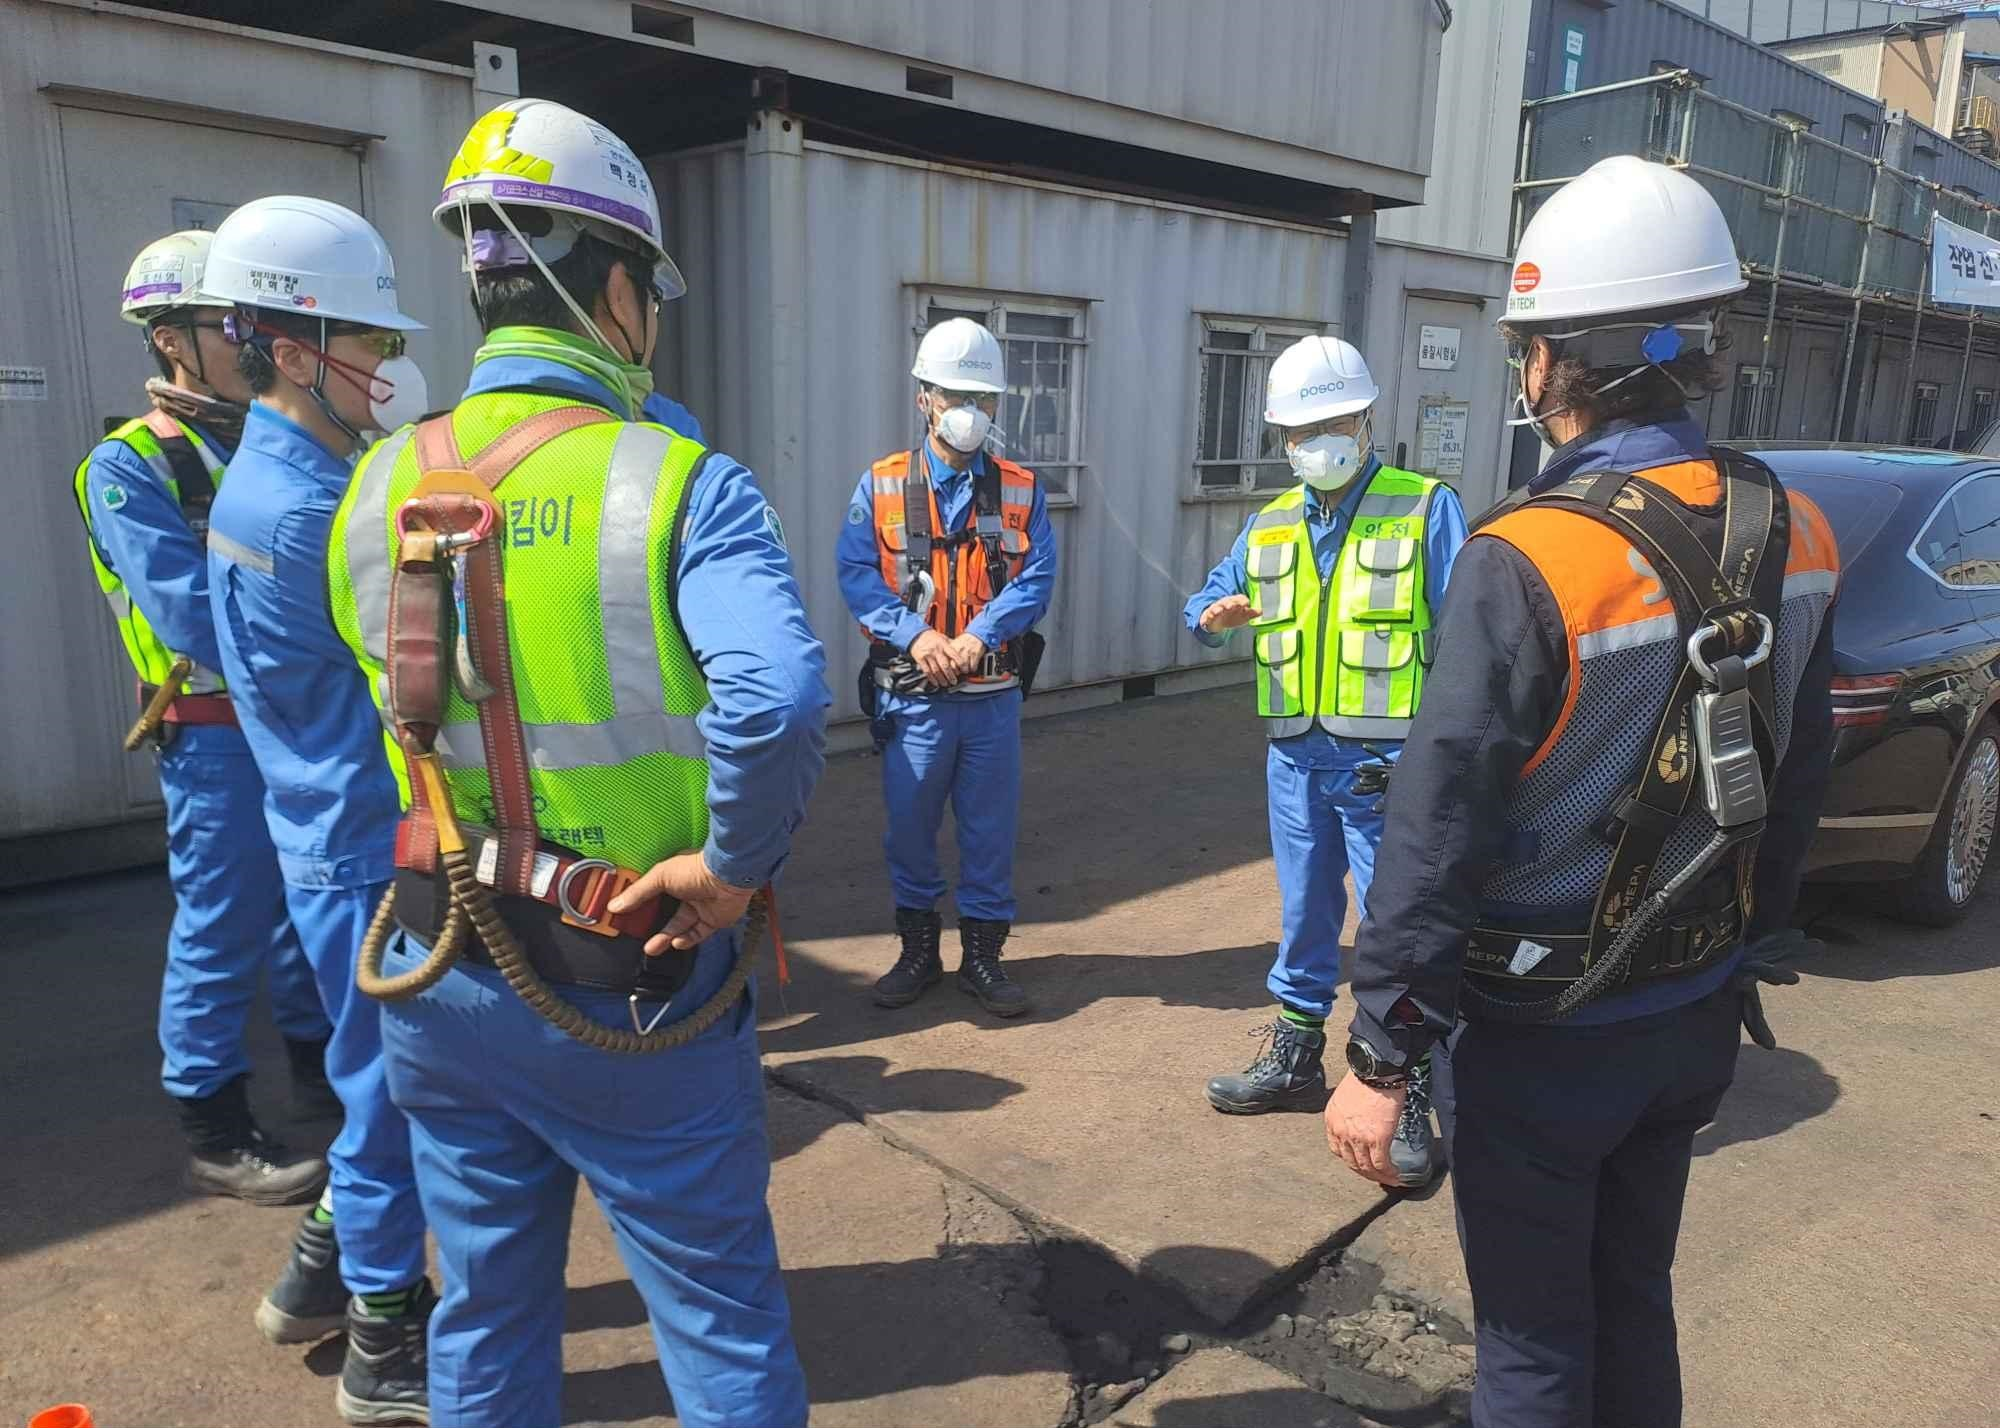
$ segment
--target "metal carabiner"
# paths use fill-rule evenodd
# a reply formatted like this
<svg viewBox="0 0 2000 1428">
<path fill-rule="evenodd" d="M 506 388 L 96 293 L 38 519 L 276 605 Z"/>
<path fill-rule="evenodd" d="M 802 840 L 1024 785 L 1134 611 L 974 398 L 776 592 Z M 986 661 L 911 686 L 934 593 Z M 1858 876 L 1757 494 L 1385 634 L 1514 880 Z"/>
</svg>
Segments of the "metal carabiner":
<svg viewBox="0 0 2000 1428">
<path fill-rule="evenodd" d="M 639 1011 L 640 997 L 637 992 L 632 992 L 628 999 L 628 1008 L 633 1029 L 640 1035 L 650 1035 L 663 1019 L 671 1005 L 671 1000 L 662 1003 L 659 1010 L 650 1023 L 642 1024 Z"/>
<path fill-rule="evenodd" d="M 497 517 L 497 506 L 488 499 L 476 502 L 477 517 L 472 529 L 460 532 L 438 532 L 424 526 L 425 531 L 433 535 L 437 552 L 443 555 L 475 545 L 491 536 Z M 413 496 L 399 505 L 394 520 L 394 528 L 399 541 L 410 535 L 410 524 L 413 517 L 430 518 L 424 509 L 427 497 Z"/>
<path fill-rule="evenodd" d="M 1712 686 L 1718 681 L 1715 667 L 1704 658 L 1701 652 L 1702 646 L 1715 637 L 1728 638 L 1728 633 L 1712 620 L 1694 630 L 1687 640 L 1686 651 L 1689 662 L 1706 683 Z M 1751 611 L 1751 615 L 1760 627 L 1759 643 L 1749 655 L 1743 657 L 1744 668 L 1748 669 L 1760 664 L 1770 655 L 1774 637 L 1774 628 L 1771 619 L 1760 612 Z"/>
<path fill-rule="evenodd" d="M 593 869 L 601 869 L 607 872 L 617 872 L 616 865 L 602 858 L 585 858 L 569 865 L 560 876 L 556 889 L 558 906 L 565 917 L 579 926 L 594 927 L 601 919 L 586 916 L 575 908 L 570 898 L 570 890 L 572 879 L 581 872 Z"/>
</svg>

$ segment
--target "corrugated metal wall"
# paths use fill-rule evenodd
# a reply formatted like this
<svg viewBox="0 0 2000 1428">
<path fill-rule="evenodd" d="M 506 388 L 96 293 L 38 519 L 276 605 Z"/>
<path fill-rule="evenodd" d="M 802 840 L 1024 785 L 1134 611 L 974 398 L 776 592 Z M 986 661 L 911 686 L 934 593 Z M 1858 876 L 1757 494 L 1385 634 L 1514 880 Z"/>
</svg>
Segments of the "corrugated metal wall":
<svg viewBox="0 0 2000 1428">
<path fill-rule="evenodd" d="M 203 135 L 219 135 L 213 150 L 337 130 L 386 136 L 364 144 L 357 160 L 363 207 L 394 250 L 404 308 L 431 325 L 411 343 L 440 398 L 460 389 L 476 339 L 454 253 L 429 220 L 442 167 L 472 119 L 471 72 L 303 43 L 224 26 L 163 20 L 110 8 L 0 0 L 0 165 L 9 185 L 0 209 L 0 362 L 46 369 L 45 398 L 0 401 L 0 449 L 6 452 L 7 519 L 0 523 L 0 681 L 9 733 L 0 762 L 0 840 L 130 818 L 156 796 L 149 755 L 123 756 L 118 740 L 133 717 L 131 672 L 89 568 L 70 475 L 104 429 L 93 391 L 116 390 L 138 411 L 152 365 L 137 341 L 112 349 L 116 372 L 87 360 L 82 331 L 115 300 L 127 256 L 80 271 L 73 224 L 103 223 L 118 201 L 103 175 L 130 155 L 94 157 L 82 135 L 145 122 L 170 153 L 161 161 L 197 180 L 187 198 L 247 200 L 221 158 L 204 160 Z M 133 214 L 130 252 L 173 226 L 170 206 Z M 219 107 L 261 118 L 254 136 L 208 127 Z M 65 124 L 78 113 L 96 122 Z"/>
<path fill-rule="evenodd" d="M 1088 303 L 1083 473 L 1075 506 L 1054 509 L 1063 565 L 1048 634 L 1047 686 L 1095 682 L 1242 657 L 1207 652 L 1182 630 L 1180 608 L 1264 497 L 1218 500 L 1192 497 L 1200 313 L 1338 324 L 1347 240 L 1337 233 L 804 144 L 804 280 L 798 311 L 776 316 L 775 348 L 805 355 L 801 411 L 776 418 L 797 432 L 751 430 L 752 412 L 772 374 L 752 368 L 760 290 L 786 286 L 752 268 L 751 195 L 773 179 L 769 160 L 735 144 L 655 161 L 672 246 L 691 291 L 669 309 L 663 383 L 699 414 L 716 446 L 797 473 L 765 484 L 783 518 L 814 626 L 830 647 L 838 718 L 856 714 L 852 675 L 863 646 L 836 588 L 833 550 L 856 480 L 872 459 L 918 439 L 908 367 L 915 347 L 913 292 L 922 284 Z M 1370 363 L 1394 372 L 1401 342 L 1403 288 L 1465 286 L 1476 261 L 1407 248 L 1380 251 Z M 1491 408 L 1475 412 L 1467 464 L 1482 488 L 1492 485 L 1499 380 L 1479 329 L 1465 335 Z"/>
<path fill-rule="evenodd" d="M 1224 4 L 1208 0 L 875 0 L 831 5 L 818 0 L 693 0 L 688 9 L 711 11 L 963 71 L 1029 84 L 1049 91 L 1348 157 L 1395 170 L 1423 172 L 1429 161 L 1440 20 L 1433 0 L 1260 0 L 1254 4 Z"/>
<path fill-rule="evenodd" d="M 1938 18 L 1939 12 L 1933 8 L 1884 0 L 1685 0 L 1688 8 L 1721 25 L 1764 43 L 1793 37 L 1892 24 L 1914 19 Z"/>
<path fill-rule="evenodd" d="M 1424 204 L 1382 212 L 1378 220 L 1379 237 L 1505 259 L 1509 256 L 1510 192 L 1532 0 L 1485 0 L 1457 7 L 1443 43 L 1435 134 Z"/>
<path fill-rule="evenodd" d="M 1538 0 L 1537 27 L 1530 44 L 1537 58 L 1529 67 L 1528 98 L 1562 91 L 1562 42 L 1566 27 L 1578 27 L 1586 35 L 1580 89 L 1648 76 L 1659 65 L 1689 68 L 1706 77 L 1708 90 L 1764 113 L 1781 109 L 1813 119 L 1816 132 L 1839 143 L 1845 115 L 1867 113 L 1879 126 L 1880 104 L 1666 0 L 1643 0 L 1605 10 L 1586 0 Z"/>
</svg>

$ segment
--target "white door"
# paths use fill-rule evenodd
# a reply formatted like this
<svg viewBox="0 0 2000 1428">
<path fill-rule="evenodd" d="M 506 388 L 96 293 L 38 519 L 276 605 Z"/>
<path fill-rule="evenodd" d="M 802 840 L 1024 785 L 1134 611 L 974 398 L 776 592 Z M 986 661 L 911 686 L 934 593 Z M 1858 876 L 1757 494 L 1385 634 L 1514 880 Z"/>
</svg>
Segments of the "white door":
<svg viewBox="0 0 2000 1428">
<path fill-rule="evenodd" d="M 1496 475 L 1468 464 L 1468 447 L 1475 439 L 1472 422 L 1481 364 L 1476 358 L 1493 336 L 1480 326 L 1480 311 L 1476 303 L 1412 296 L 1406 298 L 1393 437 L 1388 437 L 1384 459 L 1397 466 L 1448 481 L 1465 499 L 1469 509 L 1480 509 L 1496 494 L 1483 489 L 1467 494 L 1467 479 L 1492 485 Z M 1490 397 L 1490 378 L 1483 393 Z"/>
<path fill-rule="evenodd" d="M 183 227 L 213 228 L 231 209 L 255 197 L 279 193 L 303 193 L 362 209 L 361 155 L 336 145 L 60 106 L 58 112 L 75 296 L 83 340 L 91 440 L 144 409 L 143 382 L 156 371 L 137 328 L 119 319 L 118 296 L 128 264 L 147 242 Z M 107 611 L 92 659 L 105 671 L 99 695 L 96 738 L 111 752 L 134 716 L 131 667 Z M 158 787 L 150 753 L 124 757 L 126 794 L 132 807 L 158 802 Z"/>
</svg>

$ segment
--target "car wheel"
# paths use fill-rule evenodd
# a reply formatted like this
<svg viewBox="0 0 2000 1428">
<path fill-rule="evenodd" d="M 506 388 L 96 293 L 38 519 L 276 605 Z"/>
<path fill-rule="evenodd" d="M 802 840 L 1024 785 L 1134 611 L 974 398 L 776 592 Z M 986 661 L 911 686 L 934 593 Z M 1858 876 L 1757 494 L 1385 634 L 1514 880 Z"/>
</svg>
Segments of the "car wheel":
<svg viewBox="0 0 2000 1428">
<path fill-rule="evenodd" d="M 1971 745 L 1951 785 L 1930 838 L 1909 879 L 1899 887 L 1899 908 L 1907 919 L 1933 926 L 1952 926 L 1966 915 L 1992 854 L 2000 815 L 2000 727 L 1989 719 L 1975 730 Z"/>
</svg>

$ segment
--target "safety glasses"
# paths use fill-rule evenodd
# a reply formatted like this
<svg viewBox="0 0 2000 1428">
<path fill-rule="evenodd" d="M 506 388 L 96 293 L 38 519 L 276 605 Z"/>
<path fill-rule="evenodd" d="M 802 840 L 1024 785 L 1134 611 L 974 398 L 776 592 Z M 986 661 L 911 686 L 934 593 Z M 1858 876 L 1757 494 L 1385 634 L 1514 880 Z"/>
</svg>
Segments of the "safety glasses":
<svg viewBox="0 0 2000 1428">
<path fill-rule="evenodd" d="M 364 327 L 335 327 L 329 335 L 351 337 L 369 352 L 385 360 L 403 356 L 407 348 L 407 337 L 405 333 Z"/>
</svg>

